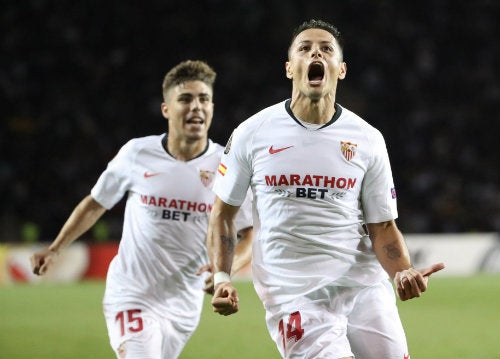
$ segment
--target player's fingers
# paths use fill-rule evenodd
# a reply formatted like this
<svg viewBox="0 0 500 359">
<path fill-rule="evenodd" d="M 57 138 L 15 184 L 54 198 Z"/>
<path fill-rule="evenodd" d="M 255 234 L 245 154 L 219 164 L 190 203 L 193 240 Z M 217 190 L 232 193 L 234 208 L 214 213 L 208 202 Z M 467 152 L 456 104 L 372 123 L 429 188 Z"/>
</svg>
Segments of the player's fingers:
<svg viewBox="0 0 500 359">
<path fill-rule="evenodd" d="M 418 297 L 421 295 L 421 291 L 418 285 L 414 279 L 409 279 L 409 277 L 406 277 L 402 279 L 401 284 L 402 297 L 406 299 L 410 299 L 414 297 Z"/>
<path fill-rule="evenodd" d="M 210 295 L 213 295 L 214 293 L 214 289 L 213 282 L 208 282 L 210 283 L 206 283 L 205 287 L 203 289 L 204 292 Z"/>
<path fill-rule="evenodd" d="M 400 300 L 405 301 L 409 299 L 409 297 L 405 290 L 401 287 L 397 287 L 398 298 L 399 296 Z"/>
<path fill-rule="evenodd" d="M 420 297 L 422 294 L 427 288 L 426 281 L 419 271 L 411 267 L 408 271 L 408 278 L 411 288 L 411 292 L 412 298 L 415 297 Z"/>
<path fill-rule="evenodd" d="M 221 314 L 225 316 L 227 316 L 235 313 L 238 312 L 239 308 L 237 304 L 233 307 L 229 308 L 228 309 L 226 312 L 222 313 Z"/>
<path fill-rule="evenodd" d="M 221 315 L 227 316 L 235 313 L 238 312 L 239 308 L 237 305 L 236 306 L 232 306 L 224 308 L 220 308 L 214 309 L 214 313 L 215 312 Z"/>
<path fill-rule="evenodd" d="M 226 307 L 213 307 L 213 311 L 218 314 L 226 316 L 232 314 L 236 313 L 238 311 L 238 307 L 237 306 L 233 307 L 234 306 L 230 306 Z"/>
<path fill-rule="evenodd" d="M 217 297 L 212 298 L 212 306 L 217 307 L 223 308 L 236 305 L 238 301 L 238 298 L 228 297 L 219 297 L 215 296 Z"/>
<path fill-rule="evenodd" d="M 33 269 L 33 273 L 37 275 L 40 275 L 40 267 L 38 266 L 34 266 Z"/>
<path fill-rule="evenodd" d="M 429 276 L 434 273 L 439 271 L 445 268 L 445 267 L 444 263 L 437 263 L 427 268 L 420 270 L 420 273 L 424 276 Z"/>
<path fill-rule="evenodd" d="M 227 298 L 214 297 L 212 300 L 212 305 L 213 311 L 222 315 L 229 315 L 234 313 L 238 311 L 238 306 L 237 302 L 232 299 L 234 298 Z"/>
<path fill-rule="evenodd" d="M 215 296 L 217 297 L 228 298 L 232 298 L 232 300 L 236 300 L 237 302 L 238 295 L 237 290 L 232 286 L 230 282 L 225 282 L 218 284 L 215 288 Z"/>
<path fill-rule="evenodd" d="M 224 307 L 228 305 L 229 303 L 229 302 L 228 298 L 217 297 L 213 297 L 211 302 L 212 306 L 216 308 Z"/>
<path fill-rule="evenodd" d="M 40 267 L 39 270 L 39 275 L 42 275 L 46 273 L 48 269 L 49 265 L 49 261 L 44 262 Z"/>
<path fill-rule="evenodd" d="M 211 265 L 207 264 L 199 268 L 196 274 L 199 275 L 203 274 L 205 272 L 212 272 Z"/>
<path fill-rule="evenodd" d="M 403 290 L 406 290 L 408 287 L 410 283 L 410 280 L 411 274 L 409 270 L 403 270 L 397 274 L 397 280 L 398 278 L 397 284 L 399 284 Z"/>
<path fill-rule="evenodd" d="M 422 291 L 421 286 L 422 278 L 420 274 L 414 269 L 410 268 L 402 271 L 397 274 L 397 280 L 396 284 L 398 288 L 398 294 L 402 300 L 410 299 L 416 297 L 420 297 Z M 424 291 L 425 289 L 425 282 L 424 284 Z"/>
<path fill-rule="evenodd" d="M 39 275 L 40 273 L 40 268 L 43 263 L 43 259 L 39 258 L 37 255 L 33 255 L 30 257 L 31 265 L 32 269 L 34 274 Z"/>
</svg>

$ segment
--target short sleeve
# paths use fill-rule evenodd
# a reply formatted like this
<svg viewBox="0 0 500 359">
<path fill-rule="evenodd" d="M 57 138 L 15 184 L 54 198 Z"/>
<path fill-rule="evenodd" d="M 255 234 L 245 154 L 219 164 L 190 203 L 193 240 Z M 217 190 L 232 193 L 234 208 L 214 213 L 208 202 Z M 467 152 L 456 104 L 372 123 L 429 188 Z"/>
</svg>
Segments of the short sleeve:
<svg viewBox="0 0 500 359">
<path fill-rule="evenodd" d="M 379 223 L 397 218 L 397 212 L 396 195 L 390 162 L 384 138 L 381 133 L 377 131 L 372 143 L 373 155 L 363 181 L 361 197 L 363 212 L 366 223 Z"/>
<path fill-rule="evenodd" d="M 133 162 L 134 153 L 132 143 L 130 142 L 123 146 L 117 154 L 108 164 L 106 170 L 102 173 L 91 191 L 91 196 L 104 207 L 109 210 L 117 203 L 121 200 L 130 187 L 131 183 L 130 175 Z"/>
<path fill-rule="evenodd" d="M 235 221 L 235 224 L 238 231 L 253 226 L 252 210 L 253 200 L 253 196 L 250 188 L 247 192 L 247 195 L 237 214 Z"/>
<path fill-rule="evenodd" d="M 223 153 L 214 184 L 214 193 L 225 202 L 234 206 L 241 206 L 246 197 L 251 178 L 251 165 L 250 152 L 248 148 L 250 141 L 248 133 L 240 126 L 234 131 L 229 140 Z"/>
</svg>

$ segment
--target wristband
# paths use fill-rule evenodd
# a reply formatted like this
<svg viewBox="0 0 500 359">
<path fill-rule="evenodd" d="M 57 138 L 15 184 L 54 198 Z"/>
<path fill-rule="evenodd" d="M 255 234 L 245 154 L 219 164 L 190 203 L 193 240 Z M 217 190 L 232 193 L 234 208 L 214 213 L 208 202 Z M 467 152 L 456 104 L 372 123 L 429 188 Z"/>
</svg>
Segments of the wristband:
<svg viewBox="0 0 500 359">
<path fill-rule="evenodd" d="M 230 277 L 230 275 L 225 272 L 221 271 L 214 274 L 214 286 L 215 286 L 220 283 L 225 282 L 231 282 Z"/>
</svg>

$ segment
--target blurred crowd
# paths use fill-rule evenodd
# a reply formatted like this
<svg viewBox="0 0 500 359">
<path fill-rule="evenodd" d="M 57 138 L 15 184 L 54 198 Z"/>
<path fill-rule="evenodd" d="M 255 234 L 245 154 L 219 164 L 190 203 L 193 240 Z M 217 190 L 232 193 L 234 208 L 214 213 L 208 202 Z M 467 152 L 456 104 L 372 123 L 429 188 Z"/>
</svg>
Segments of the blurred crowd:
<svg viewBox="0 0 500 359">
<path fill-rule="evenodd" d="M 291 85 L 285 76 L 284 65 L 292 29 L 304 20 L 320 18 L 337 25 L 345 40 L 344 56 L 348 70 L 346 79 L 340 83 L 337 102 L 357 113 L 384 133 L 391 158 L 398 196 L 399 226 L 406 233 L 491 232 L 500 230 L 499 151 L 496 145 L 500 97 L 500 47 L 496 41 L 500 16 L 500 4 L 494 1 L 431 1 L 425 2 L 375 1 L 188 0 L 184 1 L 68 1 L 31 0 L 19 2 L 5 2 L 0 13 L 0 102 L 1 106 L 0 157 L 0 242 L 28 240 L 52 240 L 75 205 L 87 194 L 108 162 L 128 139 L 167 131 L 167 125 L 160 112 L 162 78 L 168 69 L 184 59 L 202 59 L 211 64 L 218 73 L 215 89 L 215 114 L 210 136 L 224 145 L 233 128 L 254 112 L 290 96 Z M 101 237 L 119 240 L 123 207 L 123 201 L 103 217 Z"/>
</svg>

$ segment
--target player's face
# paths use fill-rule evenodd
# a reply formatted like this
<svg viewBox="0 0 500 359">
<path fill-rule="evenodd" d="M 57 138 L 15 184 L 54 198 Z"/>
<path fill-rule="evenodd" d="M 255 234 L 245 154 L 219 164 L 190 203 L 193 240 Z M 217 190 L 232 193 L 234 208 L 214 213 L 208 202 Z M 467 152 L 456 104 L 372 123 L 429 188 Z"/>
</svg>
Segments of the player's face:
<svg viewBox="0 0 500 359">
<path fill-rule="evenodd" d="M 169 120 L 169 130 L 170 134 L 181 140 L 192 142 L 206 139 L 208 130 L 211 124 L 214 105 L 212 101 L 213 92 L 210 86 L 201 81 L 188 81 L 172 87 L 168 92 L 165 99 L 161 106 L 163 116 Z"/>
<path fill-rule="evenodd" d="M 340 47 L 332 34 L 325 30 L 319 29 L 307 29 L 300 33 L 293 42 L 289 50 L 289 60 L 286 64 L 286 74 L 288 78 L 292 79 L 294 90 L 314 101 L 319 100 L 327 94 L 336 91 L 338 80 L 345 78 L 346 70 L 346 64 L 342 60 L 342 55 Z"/>
</svg>

